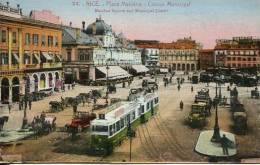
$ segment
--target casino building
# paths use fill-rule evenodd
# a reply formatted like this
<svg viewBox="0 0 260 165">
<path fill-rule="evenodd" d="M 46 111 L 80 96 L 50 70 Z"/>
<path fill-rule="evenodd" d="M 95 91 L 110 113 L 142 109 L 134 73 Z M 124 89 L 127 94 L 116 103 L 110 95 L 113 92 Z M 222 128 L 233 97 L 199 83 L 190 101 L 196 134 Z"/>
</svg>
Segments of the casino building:
<svg viewBox="0 0 260 165">
<path fill-rule="evenodd" d="M 22 94 L 40 91 L 41 90 L 54 90 L 54 88 L 60 88 L 62 75 L 61 50 L 62 32 L 60 26 L 55 24 L 35 20 L 22 14 L 22 10 L 18 4 L 16 8 L 10 7 L 8 1 L 5 5 L 0 3 L 0 78 L 0 93 L 1 103 L 15 102 L 19 100 L 19 95 Z"/>
<path fill-rule="evenodd" d="M 111 25 L 109 25 L 101 18 L 97 18 L 96 21 L 88 25 L 86 29 L 85 25 L 85 21 L 82 22 L 82 28 L 74 28 L 70 26 L 63 26 L 63 42 L 62 52 L 64 63 L 65 82 L 69 83 L 74 80 L 83 83 L 89 81 L 101 81 L 106 79 L 107 76 L 109 80 L 120 80 L 125 81 L 131 76 L 129 73 L 133 74 L 148 71 L 148 69 L 141 65 L 141 53 L 136 47 L 133 42 L 126 39 L 122 33 L 116 34 L 112 29 Z"/>
</svg>

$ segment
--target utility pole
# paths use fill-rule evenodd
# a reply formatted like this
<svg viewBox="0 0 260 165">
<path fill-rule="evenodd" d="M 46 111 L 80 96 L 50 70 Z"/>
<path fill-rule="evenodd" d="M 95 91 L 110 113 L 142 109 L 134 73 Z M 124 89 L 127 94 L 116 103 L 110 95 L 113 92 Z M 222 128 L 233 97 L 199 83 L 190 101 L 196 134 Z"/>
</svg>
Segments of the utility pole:
<svg viewBox="0 0 260 165">
<path fill-rule="evenodd" d="M 128 122 L 127 135 L 130 139 L 129 155 L 129 159 L 130 163 L 132 159 L 132 137 L 134 137 L 134 133 L 135 134 L 133 130 L 132 131 L 131 126 L 130 121 Z"/>
<path fill-rule="evenodd" d="M 30 79 L 28 75 L 27 75 L 24 77 L 25 81 L 25 91 L 24 100 L 24 104 L 27 104 L 29 95 L 30 85 Z M 23 119 L 22 128 L 25 128 L 28 123 L 27 114 L 27 110 L 26 112 L 27 108 L 27 105 L 25 105 L 26 108 L 24 110 L 24 115 Z"/>
</svg>

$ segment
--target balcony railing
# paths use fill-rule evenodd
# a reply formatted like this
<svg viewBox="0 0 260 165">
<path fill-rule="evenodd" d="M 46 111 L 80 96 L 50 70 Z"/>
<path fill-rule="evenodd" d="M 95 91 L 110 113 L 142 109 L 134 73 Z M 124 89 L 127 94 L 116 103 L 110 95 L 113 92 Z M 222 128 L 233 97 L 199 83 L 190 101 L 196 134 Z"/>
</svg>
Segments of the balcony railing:
<svg viewBox="0 0 260 165">
<path fill-rule="evenodd" d="M 11 70 L 15 70 L 19 69 L 19 65 L 17 64 L 13 64 L 15 65 L 11 65 Z"/>
<path fill-rule="evenodd" d="M 19 69 L 19 65 L 17 64 L 10 65 L 12 66 L 9 68 L 9 65 L 5 64 L 4 65 L 0 65 L 0 69 L 1 71 L 5 71 L 18 70 Z"/>
<path fill-rule="evenodd" d="M 62 63 L 60 62 L 58 63 L 43 63 L 42 68 L 55 68 L 62 67 Z"/>
<path fill-rule="evenodd" d="M 0 67 L 1 71 L 5 71 L 9 70 L 9 69 L 8 65 L 2 65 L 1 63 Z"/>
<path fill-rule="evenodd" d="M 26 69 L 36 69 L 40 68 L 39 64 L 27 64 L 25 65 Z"/>
</svg>

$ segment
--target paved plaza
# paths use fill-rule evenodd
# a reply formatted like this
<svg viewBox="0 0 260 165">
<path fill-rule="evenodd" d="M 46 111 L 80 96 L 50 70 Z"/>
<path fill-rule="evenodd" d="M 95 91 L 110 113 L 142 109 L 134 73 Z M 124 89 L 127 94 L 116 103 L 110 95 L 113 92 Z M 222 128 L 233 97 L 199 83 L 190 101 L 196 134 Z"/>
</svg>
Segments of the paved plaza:
<svg viewBox="0 0 260 165">
<path fill-rule="evenodd" d="M 215 83 L 210 83 L 208 87 L 204 83 L 192 84 L 187 81 L 187 76 L 182 76 L 186 79 L 179 92 L 176 83 L 176 77 L 174 77 L 173 83 L 164 88 L 162 76 L 159 79 L 159 93 L 160 99 L 159 113 L 144 125 L 140 125 L 137 130 L 137 136 L 133 139 L 132 154 L 132 162 L 208 162 L 208 158 L 197 154 L 194 150 L 199 135 L 202 130 L 198 129 L 192 129 L 183 123 L 189 113 L 196 94 L 201 88 L 209 88 L 211 97 L 215 97 Z M 51 134 L 34 139 L 21 140 L 21 145 L 15 147 L 4 147 L 5 152 L 11 154 L 22 154 L 24 162 L 39 162 L 37 161 L 51 162 L 120 162 L 129 160 L 129 140 L 125 140 L 122 145 L 116 147 L 114 153 L 107 157 L 96 157 L 85 154 L 77 154 L 73 152 L 56 152 L 57 144 L 63 141 L 65 146 L 70 146 L 66 143 L 74 143 L 66 140 L 70 138 L 66 132 L 53 132 Z M 249 126 L 253 129 L 246 136 L 235 136 L 238 146 L 238 156 L 246 155 L 248 148 L 255 148 L 253 154 L 258 155 L 257 147 L 260 147 L 259 142 L 251 139 L 259 138 L 259 125 L 255 129 L 254 125 L 258 124 L 255 120 L 259 120 L 260 106 L 252 108 L 253 104 L 257 105 L 257 100 L 249 100 L 251 88 L 246 88 L 238 87 L 239 95 L 246 106 L 249 103 L 250 112 L 248 113 L 249 119 Z M 104 87 L 83 86 L 77 85 L 75 89 L 64 92 L 57 93 L 40 101 L 33 102 L 32 110 L 27 110 L 29 122 L 34 116 L 38 115 L 43 111 L 47 112 L 49 109 L 49 101 L 60 100 L 61 96 L 64 98 L 70 96 L 75 96 L 81 93 L 90 91 L 92 89 L 107 89 Z M 219 126 L 222 131 L 230 132 L 230 125 L 232 125 L 232 120 L 231 113 L 228 106 L 219 108 Z M 16 129 L 22 126 L 23 111 L 19 111 L 17 105 L 15 105 L 11 111 L 9 123 L 8 122 L 4 129 Z M 126 99 L 131 88 L 141 87 L 142 80 L 136 77 L 130 87 L 122 88 L 122 84 L 117 84 L 117 93 L 108 95 L 111 98 L 117 98 Z M 48 115 L 52 115 L 57 117 L 57 126 L 62 127 L 71 121 L 73 114 L 72 107 L 69 107 L 58 113 L 48 113 Z M 203 130 L 211 130 L 214 126 L 214 114 L 208 118 L 208 123 Z M 78 108 L 81 111 L 92 111 L 92 102 L 91 104 L 79 105 Z M 222 96 L 229 97 L 229 93 L 226 89 L 228 84 L 222 86 Z M 179 105 L 181 99 L 184 103 L 184 108 L 181 112 Z M 89 132 L 81 134 L 82 139 L 89 137 Z M 99 113 L 100 110 L 94 110 L 95 113 Z M 191 86 L 195 88 L 191 93 Z M 4 113 L 8 114 L 7 109 Z M 103 100 L 98 100 L 102 102 Z"/>
</svg>

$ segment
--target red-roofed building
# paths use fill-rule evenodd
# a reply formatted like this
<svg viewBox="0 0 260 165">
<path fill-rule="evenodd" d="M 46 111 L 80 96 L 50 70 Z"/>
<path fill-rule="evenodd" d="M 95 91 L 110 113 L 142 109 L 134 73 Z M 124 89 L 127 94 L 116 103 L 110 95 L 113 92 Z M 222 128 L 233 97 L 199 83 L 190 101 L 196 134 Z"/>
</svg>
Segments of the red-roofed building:
<svg viewBox="0 0 260 165">
<path fill-rule="evenodd" d="M 159 56 L 160 66 L 163 67 L 167 68 L 171 71 L 175 70 L 178 71 L 196 71 L 198 68 L 199 55 L 199 51 L 201 47 L 200 44 L 190 38 L 183 38 L 185 39 L 180 39 L 175 42 L 169 43 L 160 43 L 159 46 L 160 53 Z"/>
<path fill-rule="evenodd" d="M 233 39 L 231 40 L 217 40 L 217 43 L 214 50 L 214 55 L 215 65 L 218 66 L 222 66 L 236 68 L 246 68 L 255 67 L 260 65 L 260 57 L 259 53 L 260 49 L 260 39 L 252 37 L 233 37 Z"/>
</svg>

